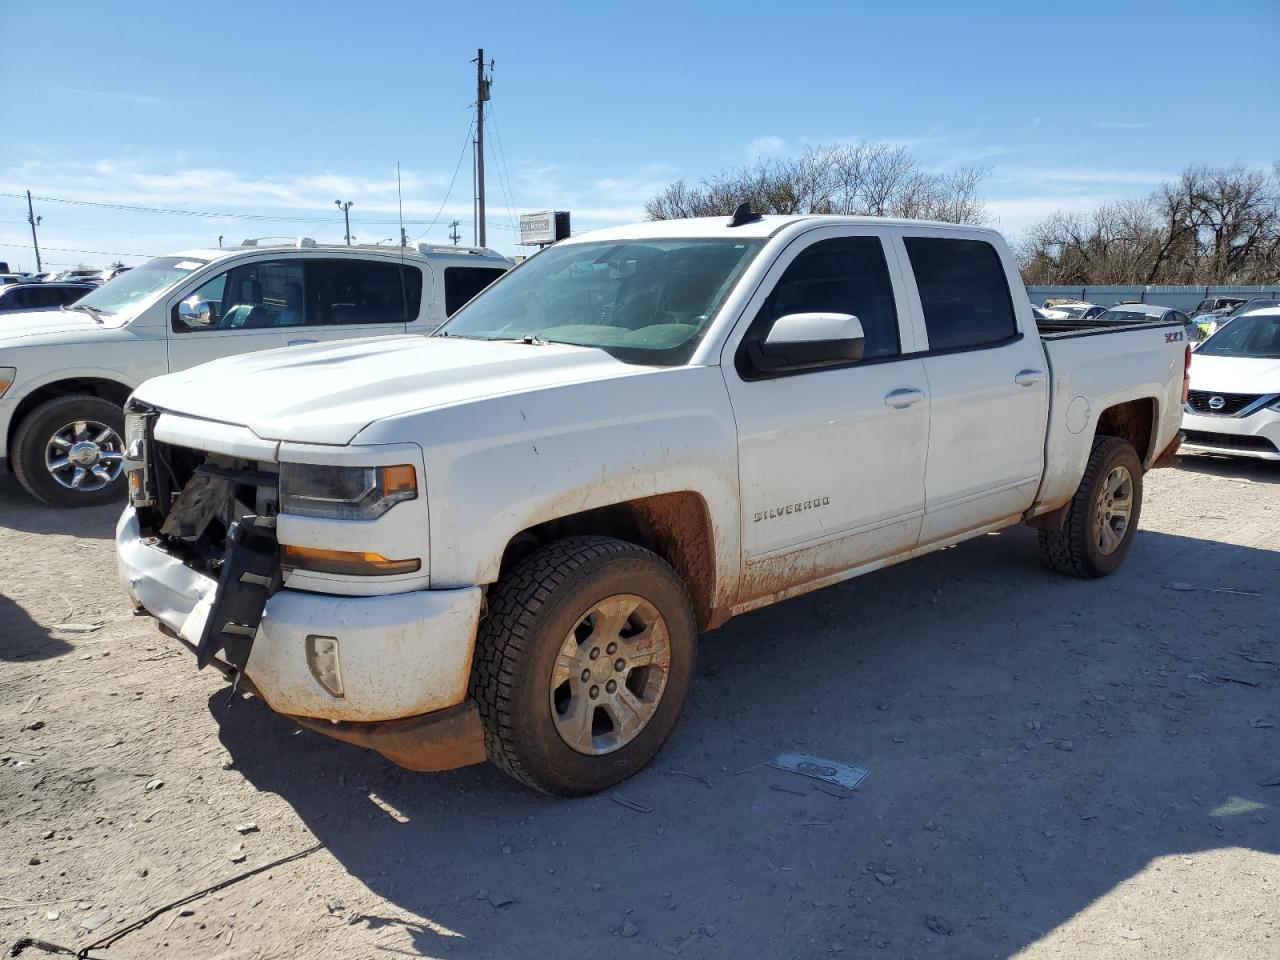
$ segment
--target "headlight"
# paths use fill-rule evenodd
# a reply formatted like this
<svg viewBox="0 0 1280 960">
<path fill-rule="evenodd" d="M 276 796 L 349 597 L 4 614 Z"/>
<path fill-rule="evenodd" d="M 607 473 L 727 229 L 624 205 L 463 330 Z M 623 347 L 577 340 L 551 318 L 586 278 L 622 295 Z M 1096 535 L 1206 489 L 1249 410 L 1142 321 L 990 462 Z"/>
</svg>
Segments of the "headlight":
<svg viewBox="0 0 1280 960">
<path fill-rule="evenodd" d="M 0 367 L 0 397 L 3 397 L 16 378 L 16 368 L 10 367 Z"/>
<path fill-rule="evenodd" d="M 344 520 L 372 520 L 378 518 L 397 503 L 417 498 L 416 470 L 412 465 L 402 465 L 375 467 L 343 467 L 283 462 L 280 467 L 280 512 L 291 515 Z"/>
</svg>

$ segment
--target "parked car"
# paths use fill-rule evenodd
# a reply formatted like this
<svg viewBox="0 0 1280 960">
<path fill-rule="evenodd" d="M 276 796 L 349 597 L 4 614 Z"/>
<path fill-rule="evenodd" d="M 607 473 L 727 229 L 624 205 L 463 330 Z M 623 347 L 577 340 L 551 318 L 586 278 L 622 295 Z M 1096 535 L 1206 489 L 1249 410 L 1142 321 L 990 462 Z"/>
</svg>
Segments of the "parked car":
<svg viewBox="0 0 1280 960">
<path fill-rule="evenodd" d="M 13 313 L 19 311 L 40 311 L 53 310 L 74 303 L 96 287 L 89 284 L 59 283 L 26 283 L 0 287 L 0 313 Z"/>
<path fill-rule="evenodd" d="M 1105 308 L 1095 304 L 1084 302 L 1067 302 L 1057 304 L 1051 308 L 1045 307 L 1044 311 L 1049 319 L 1082 320 L 1092 320 L 1104 313 Z"/>
<path fill-rule="evenodd" d="M 1226 315 L 1237 307 L 1246 302 L 1247 298 L 1235 296 L 1212 296 L 1204 299 L 1197 305 L 1191 313 L 1193 319 L 1198 320 L 1202 317 Z"/>
<path fill-rule="evenodd" d="M 1131 301 L 1116 304 L 1099 315 L 1096 320 L 1104 324 L 1146 322 L 1165 324 L 1176 323 L 1183 328 L 1186 339 L 1189 343 L 1196 343 L 1200 338 L 1198 329 L 1188 316 L 1180 311 L 1164 306 Z"/>
<path fill-rule="evenodd" d="M 1192 358 L 1190 388 L 1183 420 L 1185 450 L 1280 460 L 1280 305 L 1243 314 L 1202 343 Z"/>
<path fill-rule="evenodd" d="M 1219 326 L 1222 319 L 1246 302 L 1246 298 L 1231 296 L 1214 296 L 1203 299 L 1190 314 L 1198 330 L 1199 339 L 1203 339 L 1213 334 Z"/>
<path fill-rule="evenodd" d="M 84 282 L 89 283 L 93 282 L 100 283 L 104 280 L 103 271 L 98 269 L 78 268 L 57 272 L 47 279 L 58 282 Z"/>
<path fill-rule="evenodd" d="M 1280 300 L 1264 298 L 1254 298 L 1238 304 L 1225 314 L 1216 314 L 1206 318 L 1196 318 L 1197 325 L 1200 330 L 1202 339 L 1206 338 L 1214 334 L 1240 315 L 1259 309 L 1280 306 Z"/>
<path fill-rule="evenodd" d="M 29 282 L 24 275 L 12 273 L 0 273 L 0 288 L 9 285 L 14 285 Z"/>
<path fill-rule="evenodd" d="M 305 239 L 283 247 L 249 243 L 239 247 L 192 251 L 152 260 L 113 279 L 58 314 L 9 314 L 0 325 L 0 452 L 29 493 L 54 507 L 101 503 L 124 497 L 122 403 L 144 379 L 220 357 L 294 343 L 310 343 L 405 331 L 430 332 L 482 288 L 510 267 L 510 262 L 489 249 L 422 246 L 416 249 L 318 245 Z"/>
<path fill-rule="evenodd" d="M 743 209 L 732 219 L 667 220 L 587 233 L 547 248 L 495 283 L 429 338 L 392 337 L 271 351 L 212 363 L 143 383 L 126 408 L 130 501 L 116 530 L 119 568 L 131 597 L 197 653 L 309 728 L 375 749 L 412 770 L 444 769 L 489 758 L 519 780 L 553 794 L 585 794 L 607 788 L 647 765 L 673 728 L 692 679 L 696 633 L 757 608 L 1026 520 L 1038 528 L 1042 558 L 1060 572 L 1096 578 L 1116 570 L 1132 544 L 1142 505 L 1143 473 L 1176 450 L 1188 354 L 1181 325 L 1146 322 L 1042 334 L 1036 326 L 1014 258 L 999 233 L 978 227 L 854 217 L 758 217 Z"/>
</svg>

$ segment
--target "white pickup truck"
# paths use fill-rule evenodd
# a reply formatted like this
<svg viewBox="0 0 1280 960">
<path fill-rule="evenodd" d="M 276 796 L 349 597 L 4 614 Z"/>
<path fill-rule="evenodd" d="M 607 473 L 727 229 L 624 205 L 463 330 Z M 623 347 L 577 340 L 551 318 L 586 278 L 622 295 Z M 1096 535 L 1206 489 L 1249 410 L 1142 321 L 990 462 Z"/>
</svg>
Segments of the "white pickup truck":
<svg viewBox="0 0 1280 960">
<path fill-rule="evenodd" d="M 401 336 L 272 351 L 215 362 L 147 382 L 130 399 L 126 424 L 131 501 L 117 529 L 119 568 L 133 599 L 198 656 L 306 727 L 372 748 L 407 768 L 436 771 L 488 758 L 530 786 L 566 796 L 602 790 L 643 768 L 672 731 L 692 677 L 696 636 L 736 615 L 1023 521 L 1038 527 L 1043 558 L 1061 572 L 1092 578 L 1113 572 L 1131 547 L 1140 514 L 1144 471 L 1173 457 L 1186 387 L 1188 348 L 1178 324 L 1036 324 L 1006 243 L 992 230 L 933 223 L 824 216 L 760 217 L 742 209 L 734 217 L 648 223 L 594 232 L 553 245 L 504 276 L 430 337 Z"/>
</svg>

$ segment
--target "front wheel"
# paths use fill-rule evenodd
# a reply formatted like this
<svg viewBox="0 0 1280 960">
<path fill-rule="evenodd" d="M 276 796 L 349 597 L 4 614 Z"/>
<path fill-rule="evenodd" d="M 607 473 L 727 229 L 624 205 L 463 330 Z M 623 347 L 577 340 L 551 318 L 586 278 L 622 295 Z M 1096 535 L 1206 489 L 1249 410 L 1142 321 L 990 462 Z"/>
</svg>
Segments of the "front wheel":
<svg viewBox="0 0 1280 960">
<path fill-rule="evenodd" d="M 578 797 L 605 789 L 640 771 L 657 754 L 675 725 L 691 680 L 697 632 L 691 603 L 681 580 L 660 557 L 632 543 L 600 537 L 573 537 L 546 545 L 519 562 L 489 593 L 488 613 L 478 632 L 471 688 L 485 726 L 486 749 L 490 759 L 508 774 L 546 793 Z"/>
<path fill-rule="evenodd" d="M 1098 578 L 1114 572 L 1127 556 L 1137 529 L 1141 511 L 1143 483 L 1142 465 L 1132 445 L 1117 437 L 1104 436 L 1096 439 L 1081 483 L 1070 504 L 1066 520 L 1061 531 L 1039 530 L 1040 553 L 1047 565 L 1060 572 L 1087 578 Z"/>
<path fill-rule="evenodd" d="M 18 480 L 38 500 L 55 507 L 91 506 L 113 502 L 124 497 L 127 488 L 124 473 L 124 413 L 119 405 L 103 398 L 85 395 L 56 397 L 35 408 L 24 418 L 15 434 L 12 452 L 12 465 Z"/>
</svg>

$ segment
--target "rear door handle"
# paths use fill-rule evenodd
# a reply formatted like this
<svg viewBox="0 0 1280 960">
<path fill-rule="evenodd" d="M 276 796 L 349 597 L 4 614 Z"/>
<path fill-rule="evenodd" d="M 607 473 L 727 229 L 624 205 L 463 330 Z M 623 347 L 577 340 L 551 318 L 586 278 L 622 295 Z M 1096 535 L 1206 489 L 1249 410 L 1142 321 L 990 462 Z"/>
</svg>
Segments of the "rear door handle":
<svg viewBox="0 0 1280 960">
<path fill-rule="evenodd" d="M 1025 387 L 1029 387 L 1044 382 L 1045 378 L 1044 372 L 1036 369 L 1025 369 L 1018 372 L 1014 378 L 1014 382 L 1019 385 Z"/>
<path fill-rule="evenodd" d="M 287 345 L 291 346 L 296 345 L 305 345 L 318 343 L 319 341 L 315 339 L 295 339 L 287 341 Z"/>
<path fill-rule="evenodd" d="M 884 397 L 885 405 L 898 409 L 903 409 L 915 404 L 924 400 L 926 396 L 923 391 L 915 388 L 898 388 L 893 390 Z"/>
</svg>

